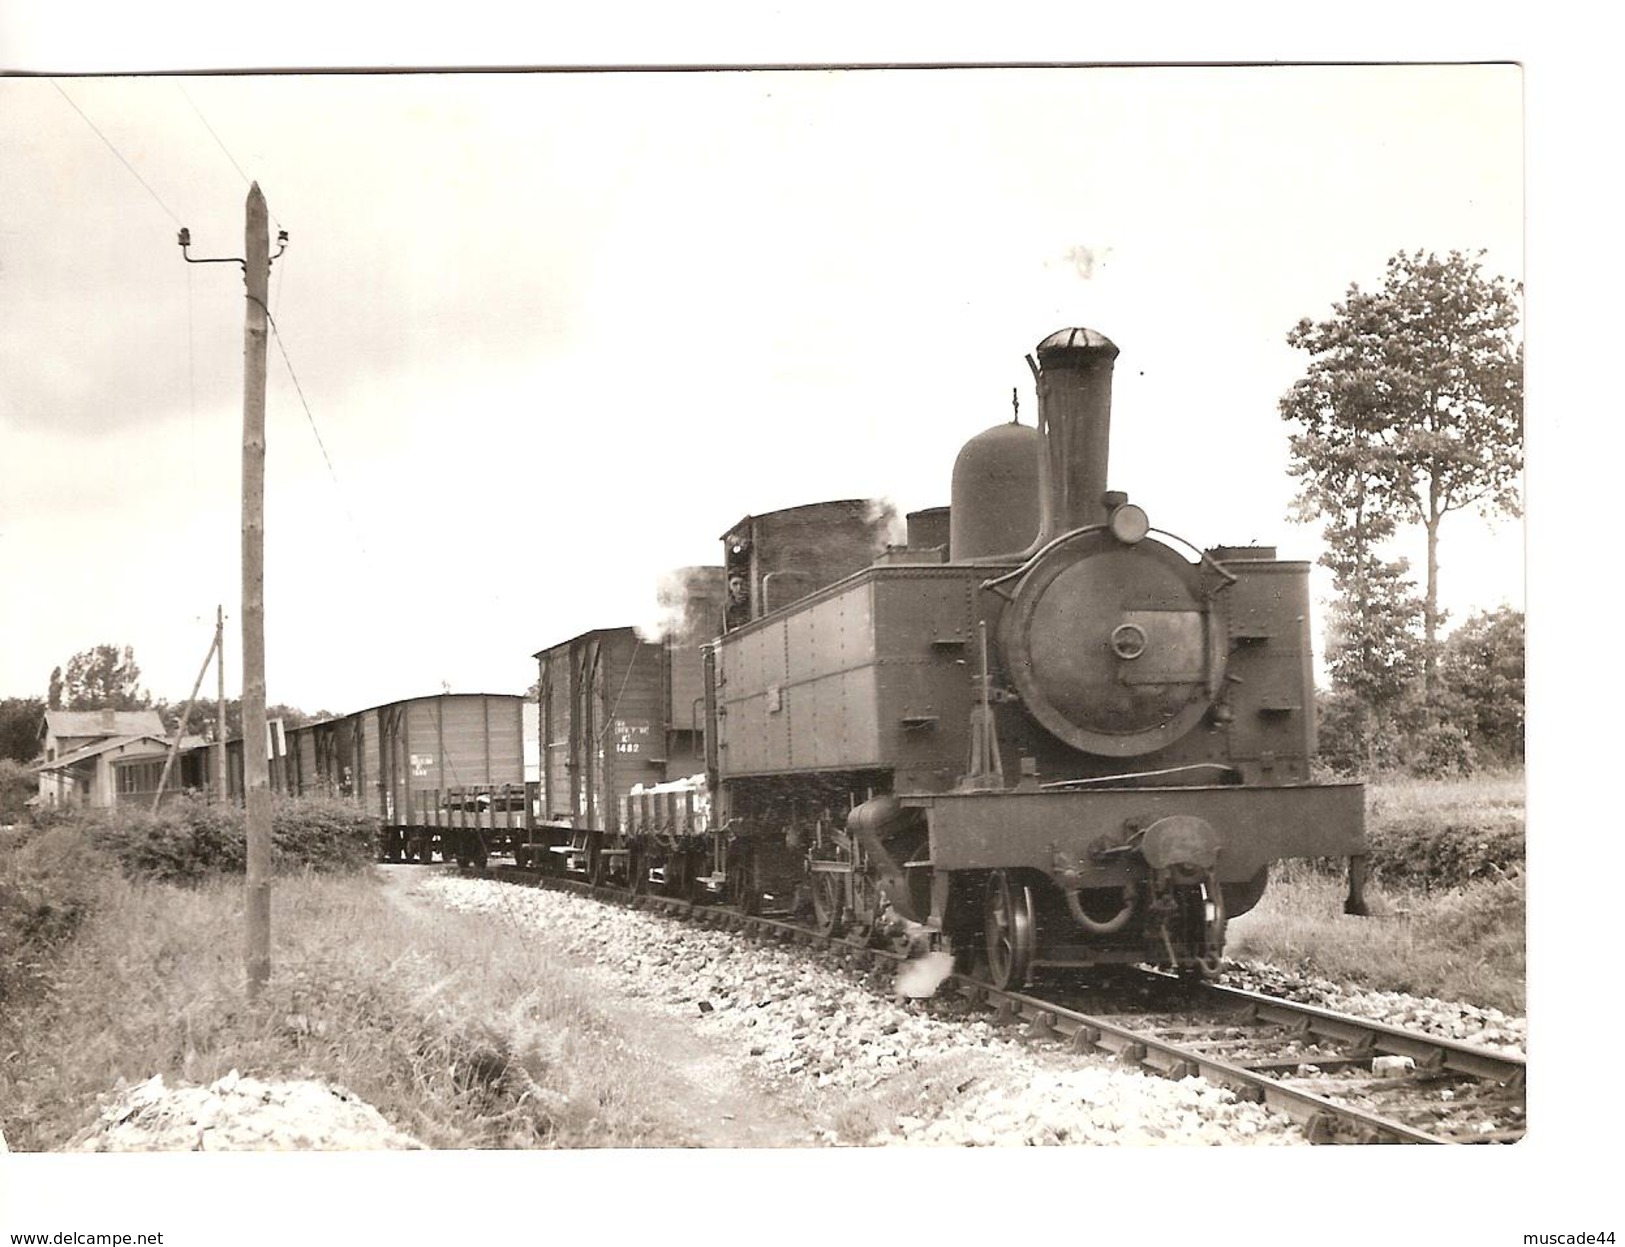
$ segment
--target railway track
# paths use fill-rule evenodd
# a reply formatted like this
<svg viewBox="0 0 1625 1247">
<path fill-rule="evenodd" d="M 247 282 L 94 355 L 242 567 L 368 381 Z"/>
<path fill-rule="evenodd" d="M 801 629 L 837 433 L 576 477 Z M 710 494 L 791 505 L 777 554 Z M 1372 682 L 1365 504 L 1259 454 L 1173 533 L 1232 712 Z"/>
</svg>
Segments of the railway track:
<svg viewBox="0 0 1625 1247">
<path fill-rule="evenodd" d="M 1525 1058 L 1259 993 L 1144 972 L 1112 988 L 1085 988 L 1062 982 L 1042 986 L 1045 996 L 1001 989 L 972 975 L 954 974 L 943 986 L 969 1006 L 990 1011 L 997 1023 L 1024 1027 L 1030 1037 L 1069 1045 L 1079 1052 L 1108 1055 L 1125 1065 L 1172 1078 L 1199 1077 L 1297 1120 L 1313 1143 L 1509 1143 L 1523 1137 L 1525 1113 Z M 737 910 L 502 866 L 474 873 L 494 879 L 545 887 L 749 934 L 755 938 L 822 949 L 886 990 L 906 955 L 819 933 L 778 916 L 746 916 Z"/>
</svg>

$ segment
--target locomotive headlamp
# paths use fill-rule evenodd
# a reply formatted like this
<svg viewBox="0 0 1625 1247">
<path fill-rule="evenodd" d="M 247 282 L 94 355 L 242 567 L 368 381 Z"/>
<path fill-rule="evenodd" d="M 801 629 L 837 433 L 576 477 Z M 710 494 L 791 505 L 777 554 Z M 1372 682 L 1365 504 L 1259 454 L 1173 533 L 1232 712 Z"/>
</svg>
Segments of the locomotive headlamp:
<svg viewBox="0 0 1625 1247">
<path fill-rule="evenodd" d="M 1150 528 L 1148 517 L 1142 508 L 1133 504 L 1125 503 L 1112 511 L 1109 521 L 1109 527 L 1114 537 L 1125 544 L 1135 544 L 1145 538 Z"/>
</svg>

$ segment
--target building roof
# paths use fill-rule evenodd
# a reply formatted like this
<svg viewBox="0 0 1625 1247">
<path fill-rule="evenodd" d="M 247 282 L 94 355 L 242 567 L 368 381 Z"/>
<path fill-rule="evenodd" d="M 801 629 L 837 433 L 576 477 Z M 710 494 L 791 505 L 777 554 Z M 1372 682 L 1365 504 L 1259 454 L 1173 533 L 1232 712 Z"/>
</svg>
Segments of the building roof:
<svg viewBox="0 0 1625 1247">
<path fill-rule="evenodd" d="M 33 769 L 37 771 L 52 771 L 65 770 L 79 763 L 113 750 L 121 749 L 138 742 L 149 741 L 153 743 L 154 749 L 143 751 L 143 756 L 151 754 L 161 754 L 167 751 L 170 742 L 161 733 L 141 733 L 107 738 L 82 747 L 49 762 L 36 763 Z"/>
<path fill-rule="evenodd" d="M 67 737 L 124 736 L 151 734 L 162 738 L 165 734 L 165 727 L 157 710 L 95 710 L 81 711 L 49 710 L 45 712 L 41 735 L 51 734 L 58 738 Z"/>
</svg>

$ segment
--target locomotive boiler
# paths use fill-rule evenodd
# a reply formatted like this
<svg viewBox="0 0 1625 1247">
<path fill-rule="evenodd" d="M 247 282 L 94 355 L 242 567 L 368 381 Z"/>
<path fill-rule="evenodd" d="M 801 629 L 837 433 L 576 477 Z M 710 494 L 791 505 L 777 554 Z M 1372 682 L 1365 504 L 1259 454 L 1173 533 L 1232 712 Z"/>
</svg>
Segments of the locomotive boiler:
<svg viewBox="0 0 1625 1247">
<path fill-rule="evenodd" d="M 1260 900 L 1272 862 L 1291 857 L 1350 858 L 1348 909 L 1360 912 L 1365 847 L 1362 786 L 1311 782 L 1314 734 L 1307 563 L 1279 559 L 1270 547 L 1199 547 L 1157 528 L 1144 510 L 1107 486 L 1114 345 L 1096 331 L 1067 328 L 1044 339 L 1028 359 L 1038 390 L 1038 429 L 1002 424 L 966 444 L 955 465 L 950 507 L 910 515 L 908 545 L 875 548 L 872 513 L 854 503 L 821 517 L 846 533 L 805 537 L 805 524 L 741 523 L 724 538 L 728 578 L 736 603 L 707 659 L 705 749 L 716 827 L 736 870 L 782 895 L 795 875 L 823 931 L 899 929 L 985 966 L 1000 986 L 1022 983 L 1041 967 L 1150 962 L 1197 974 L 1217 967 L 1228 921 Z"/>
</svg>

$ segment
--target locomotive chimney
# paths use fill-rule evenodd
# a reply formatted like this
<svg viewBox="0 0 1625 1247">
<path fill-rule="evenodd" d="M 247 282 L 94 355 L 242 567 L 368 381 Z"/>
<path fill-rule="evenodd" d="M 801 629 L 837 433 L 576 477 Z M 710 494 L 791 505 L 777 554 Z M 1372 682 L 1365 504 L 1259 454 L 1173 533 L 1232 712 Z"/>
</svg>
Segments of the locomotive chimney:
<svg viewBox="0 0 1625 1247">
<path fill-rule="evenodd" d="M 1037 362 L 1028 356 L 1037 383 L 1039 428 L 1043 438 L 1040 450 L 1040 530 L 1034 549 L 1075 528 L 1107 522 L 1109 514 L 1105 499 L 1109 450 L 1112 370 L 1119 349 L 1102 334 L 1084 327 L 1054 332 L 1036 347 Z"/>
</svg>

